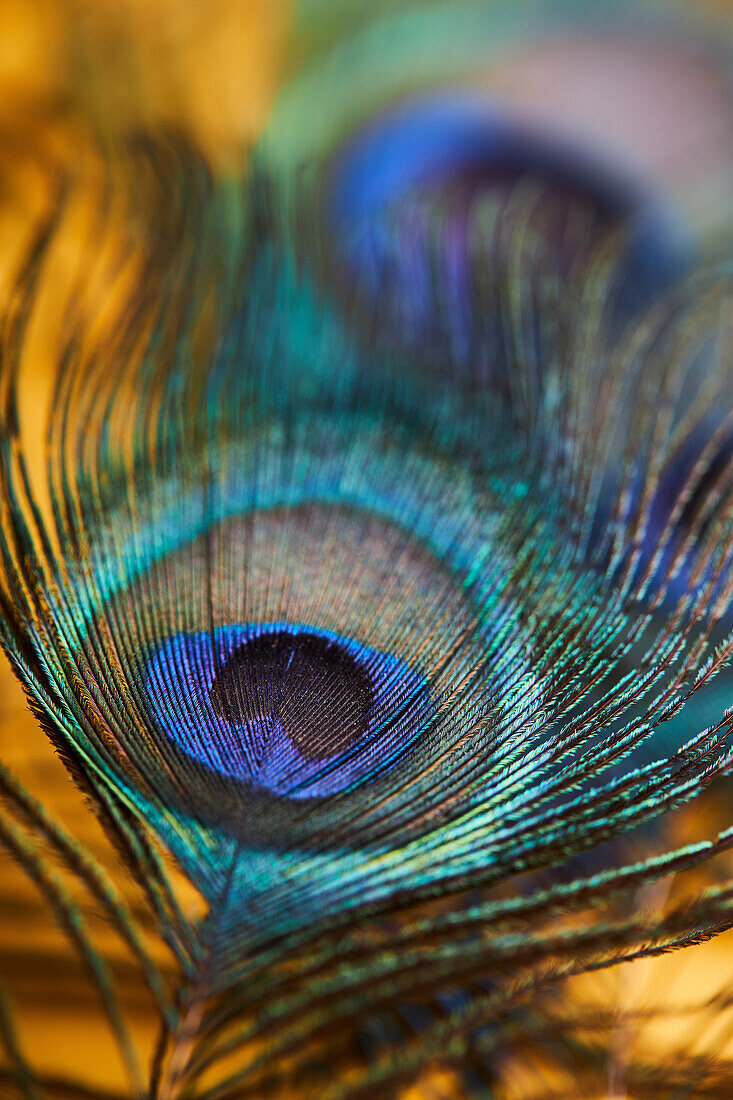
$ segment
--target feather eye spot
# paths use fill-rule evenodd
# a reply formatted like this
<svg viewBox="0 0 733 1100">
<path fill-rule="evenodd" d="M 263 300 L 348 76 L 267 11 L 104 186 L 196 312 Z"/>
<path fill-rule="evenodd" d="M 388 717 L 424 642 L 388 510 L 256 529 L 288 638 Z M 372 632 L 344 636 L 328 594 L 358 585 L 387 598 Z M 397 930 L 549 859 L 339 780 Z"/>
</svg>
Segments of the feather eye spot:
<svg viewBox="0 0 733 1100">
<path fill-rule="evenodd" d="M 191 759 L 229 780 L 284 798 L 323 798 L 360 785 L 397 763 L 429 723 L 434 709 L 426 679 L 400 659 L 355 641 L 314 627 L 278 623 L 228 626 L 213 631 L 175 635 L 159 645 L 146 662 L 145 679 L 148 697 L 162 732 Z"/>
</svg>

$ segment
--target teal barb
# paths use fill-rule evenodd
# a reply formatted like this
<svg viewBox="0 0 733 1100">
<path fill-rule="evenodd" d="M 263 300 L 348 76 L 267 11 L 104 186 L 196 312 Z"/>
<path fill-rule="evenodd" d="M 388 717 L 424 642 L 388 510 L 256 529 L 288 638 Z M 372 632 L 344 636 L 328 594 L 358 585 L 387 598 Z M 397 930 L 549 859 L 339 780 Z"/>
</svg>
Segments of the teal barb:
<svg viewBox="0 0 733 1100">
<path fill-rule="evenodd" d="M 252 176 L 239 191 L 215 188 L 188 150 L 183 172 L 176 146 L 156 150 L 155 245 L 145 237 L 129 245 L 140 268 L 135 288 L 109 331 L 88 335 L 84 293 L 71 300 L 49 419 L 44 491 L 32 478 L 17 409 L 25 331 L 61 208 L 41 227 L 5 318 L 2 352 L 2 640 L 38 716 L 152 900 L 157 930 L 181 963 L 180 989 L 169 1002 L 149 959 L 142 971 L 161 1003 L 162 1035 L 149 1081 L 141 1080 L 117 1014 L 109 1012 L 138 1093 L 160 1097 L 390 1096 L 436 1060 L 465 1066 L 477 1031 L 522 1028 L 516 1008 L 564 976 L 703 939 L 733 924 L 729 887 L 645 919 L 608 907 L 672 871 L 696 865 L 730 846 L 731 833 L 629 864 L 608 844 L 695 797 L 731 770 L 731 717 L 723 700 L 712 725 L 695 727 L 696 701 L 729 666 L 733 547 L 729 287 L 724 279 L 684 286 L 622 333 L 606 324 L 618 246 L 608 238 L 576 269 L 554 270 L 531 195 L 511 193 L 493 212 L 498 255 L 484 257 L 492 284 L 474 288 L 472 340 L 491 339 L 496 368 L 487 377 L 379 336 L 379 318 L 334 289 L 333 252 L 298 227 L 320 223 L 310 193 Z M 170 853 L 210 907 L 200 926 L 175 913 L 155 848 Z M 407 1041 L 390 1012 L 433 1004 L 447 990 L 460 991 L 456 1006 Z M 385 1042 L 360 1060 L 346 1040 L 388 1017 Z M 7 777 L 5 814 L 33 820 L 33 802 Z M 592 904 L 595 917 L 561 933 L 551 923 L 560 911 L 583 913 Z M 592 872 L 575 879 L 559 872 L 575 857 L 597 852 Z M 133 918 L 107 909 L 133 952 L 140 946 Z M 107 898 L 91 858 L 76 868 Z M 671 744 L 664 730 L 685 717 L 683 738 Z M 72 858 L 61 835 L 45 831 L 61 858 Z M 171 181 L 186 178 L 180 204 L 170 204 Z M 551 875 L 549 887 L 526 879 L 533 870 Z"/>
</svg>

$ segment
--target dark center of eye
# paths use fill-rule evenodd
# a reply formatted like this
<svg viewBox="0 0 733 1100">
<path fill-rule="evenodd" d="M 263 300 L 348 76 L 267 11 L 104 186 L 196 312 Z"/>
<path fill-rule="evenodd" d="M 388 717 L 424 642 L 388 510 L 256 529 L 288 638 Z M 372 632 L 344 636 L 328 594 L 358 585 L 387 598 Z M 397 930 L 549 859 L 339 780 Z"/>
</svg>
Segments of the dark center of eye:
<svg viewBox="0 0 733 1100">
<path fill-rule="evenodd" d="M 276 719 L 292 742 L 307 759 L 329 759 L 359 741 L 366 733 L 373 700 L 371 679 L 366 670 L 335 640 L 308 633 L 292 633 L 285 630 L 257 636 L 242 643 L 233 651 L 221 668 L 210 689 L 210 701 L 217 716 L 233 724 Z"/>
</svg>

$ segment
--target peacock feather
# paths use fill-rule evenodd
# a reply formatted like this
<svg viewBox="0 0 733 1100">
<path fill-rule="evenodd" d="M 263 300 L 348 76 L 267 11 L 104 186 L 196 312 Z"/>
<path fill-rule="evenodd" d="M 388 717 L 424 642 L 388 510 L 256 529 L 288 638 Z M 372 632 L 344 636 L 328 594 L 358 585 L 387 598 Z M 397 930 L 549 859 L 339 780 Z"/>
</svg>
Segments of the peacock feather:
<svg viewBox="0 0 733 1100">
<path fill-rule="evenodd" d="M 438 1068 L 452 1071 L 455 1095 L 498 1095 L 509 1052 L 571 1070 L 580 1096 L 596 1088 L 615 1014 L 574 1011 L 561 997 L 570 980 L 702 942 L 733 926 L 730 877 L 654 904 L 674 874 L 701 871 L 733 845 L 728 819 L 694 843 L 665 831 L 673 811 L 696 802 L 733 770 L 729 697 L 733 587 L 733 386 L 729 272 L 695 268 L 672 214 L 626 177 L 612 180 L 590 158 L 513 131 L 472 96 L 443 92 L 317 132 L 305 157 L 292 120 L 313 72 L 302 73 L 243 168 L 221 171 L 187 134 L 161 126 L 92 152 L 79 170 L 47 166 L 43 196 L 7 294 L 0 332 L 0 638 L 34 713 L 117 854 L 116 864 L 78 841 L 3 764 L 0 840 L 48 907 L 96 995 L 128 1077 L 125 1093 L 101 1092 L 35 1069 L 43 1054 L 26 1048 L 0 981 L 1 1086 L 13 1097 L 124 1096 L 210 1100 L 300 1096 L 339 1100 L 406 1095 Z M 684 1049 L 670 1065 L 634 1064 L 623 1085 L 629 1096 L 726 1096 L 733 1067 Z M 28 389 L 28 350 L 55 279 L 58 321 L 48 393 Z M 127 984 L 148 1004 L 147 1042 L 139 1044 Z M 471 4 L 466 32 L 483 18 Z"/>
</svg>

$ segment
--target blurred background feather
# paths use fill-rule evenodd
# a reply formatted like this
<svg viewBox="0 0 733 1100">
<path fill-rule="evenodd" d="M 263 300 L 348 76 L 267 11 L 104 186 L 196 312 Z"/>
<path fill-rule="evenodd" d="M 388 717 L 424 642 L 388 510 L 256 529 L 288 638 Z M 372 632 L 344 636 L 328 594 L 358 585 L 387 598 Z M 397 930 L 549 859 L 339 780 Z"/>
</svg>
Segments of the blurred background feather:
<svg viewBox="0 0 733 1100">
<path fill-rule="evenodd" d="M 169 263 L 154 266 L 160 240 L 179 258 L 176 214 L 166 226 L 159 188 L 193 179 L 191 225 L 197 229 L 199 196 L 231 194 L 231 181 L 251 155 L 270 172 L 288 179 L 305 167 L 304 208 L 269 233 L 296 240 L 300 264 L 313 267 L 346 318 L 353 308 L 389 354 L 445 356 L 471 370 L 488 335 L 471 310 L 454 309 L 458 289 L 476 269 L 475 234 L 457 231 L 489 192 L 503 201 L 528 173 L 556 207 L 571 183 L 601 227 L 589 239 L 638 218 L 645 231 L 631 258 L 632 302 L 656 295 L 668 278 L 729 261 L 733 228 L 733 106 L 730 9 L 726 3 L 525 4 L 301 2 L 12 3 L 0 7 L 0 217 L 6 244 L 0 262 L 5 301 L 28 243 L 64 184 L 70 191 L 27 335 L 18 410 L 32 477 L 44 509 L 45 428 L 57 353 L 80 272 L 94 265 L 80 310 L 86 339 L 105 341 L 146 269 L 164 286 Z M 694 949 L 571 979 L 508 1021 L 498 1045 L 492 1028 L 476 1029 L 458 1058 L 446 1046 L 401 1089 L 404 1096 L 586 1097 L 725 1096 L 733 1094 L 730 932 Z M 149 855 L 164 862 L 173 897 L 164 903 L 182 934 L 178 952 L 161 942 L 148 896 L 134 876 L 120 872 L 120 856 L 28 708 L 6 663 L 0 668 L 0 745 L 4 764 L 114 882 L 114 903 L 83 886 L 59 832 L 51 871 L 110 971 L 143 1075 L 160 1050 L 160 1001 L 174 1011 L 180 972 L 191 955 L 185 931 L 206 914 L 206 901 L 160 844 Z M 0 1096 L 130 1096 L 130 1071 L 80 959 L 49 913 L 48 893 L 5 857 L 0 866 L 0 1035 L 7 1051 Z M 404 1004 L 364 1021 L 328 1054 L 335 1078 L 413 1042 L 463 1004 L 461 989 L 448 988 L 426 1004 Z M 730 825 L 730 787 L 721 782 L 703 799 L 666 815 L 653 832 L 623 840 L 626 863 L 713 836 Z M 610 910 L 620 920 L 669 912 L 731 874 L 725 852 L 712 863 L 638 889 L 632 909 Z M 253 1095 L 321 1095 L 322 1084 L 285 1073 Z M 130 911 L 142 938 L 134 959 L 108 912 L 110 904 Z M 412 278 L 415 256 L 458 256 L 441 280 Z M 676 747 L 731 704 L 724 686 L 705 712 L 665 747 Z M 51 853 L 54 828 L 32 813 L 10 848 L 33 836 Z M 571 268 L 577 234 L 563 224 L 550 237 Z M 148 956 L 166 991 L 156 996 L 142 976 Z M 576 913 L 557 923 L 559 933 L 590 921 L 593 913 Z M 110 175 L 115 184 L 111 199 L 100 198 Z"/>
</svg>

